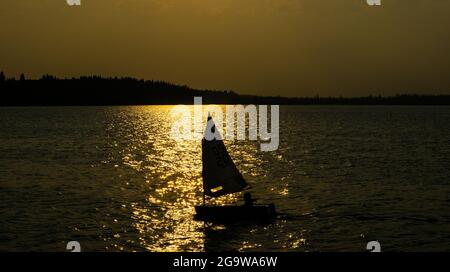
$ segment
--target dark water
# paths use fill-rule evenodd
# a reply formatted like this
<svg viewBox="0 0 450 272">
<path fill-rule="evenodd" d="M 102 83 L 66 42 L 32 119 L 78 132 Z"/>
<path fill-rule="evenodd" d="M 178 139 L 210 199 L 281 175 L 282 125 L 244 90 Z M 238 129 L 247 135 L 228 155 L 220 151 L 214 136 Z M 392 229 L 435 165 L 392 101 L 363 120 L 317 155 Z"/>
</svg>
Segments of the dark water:
<svg viewBox="0 0 450 272">
<path fill-rule="evenodd" d="M 202 223 L 193 221 L 194 205 L 201 203 L 201 158 L 200 141 L 175 142 L 169 135 L 171 125 L 170 106 L 150 106 L 146 107 L 65 107 L 43 108 L 0 108 L 0 251 L 64 251 L 68 241 L 77 240 L 85 251 L 293 251 L 363 251 L 368 241 L 379 240 L 384 251 L 450 251 L 450 107 L 382 107 L 378 106 L 332 107 L 306 106 L 280 107 L 280 147 L 276 152 L 263 153 L 256 142 L 226 142 L 231 155 L 253 189 L 253 195 L 261 202 L 273 202 L 284 216 L 270 225 L 214 225 L 205 230 Z M 238 195 L 216 200 L 220 203 L 233 203 Z"/>
</svg>

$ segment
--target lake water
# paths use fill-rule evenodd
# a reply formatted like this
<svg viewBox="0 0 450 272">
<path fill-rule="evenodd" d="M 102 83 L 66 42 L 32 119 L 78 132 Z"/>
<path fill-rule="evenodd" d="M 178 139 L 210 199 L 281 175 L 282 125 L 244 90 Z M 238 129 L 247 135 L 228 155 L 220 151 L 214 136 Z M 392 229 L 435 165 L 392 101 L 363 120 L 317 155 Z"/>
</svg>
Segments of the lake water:
<svg viewBox="0 0 450 272">
<path fill-rule="evenodd" d="M 276 152 L 261 152 L 258 143 L 249 141 L 226 142 L 232 158 L 252 187 L 252 193 L 259 203 L 274 203 L 283 216 L 269 225 L 212 225 L 206 228 L 203 223 L 193 221 L 194 205 L 202 203 L 201 176 L 201 143 L 197 141 L 177 142 L 170 138 L 170 129 L 173 121 L 169 113 L 172 106 L 128 106 L 124 107 L 50 107 L 0 108 L 0 251 L 65 251 L 67 241 L 78 240 L 84 251 L 364 251 L 368 241 L 379 240 L 383 251 L 450 251 L 450 107 L 374 106 L 280 106 L 280 146 Z M 229 196 L 214 201 L 218 203 L 233 203 L 241 196 Z"/>
</svg>

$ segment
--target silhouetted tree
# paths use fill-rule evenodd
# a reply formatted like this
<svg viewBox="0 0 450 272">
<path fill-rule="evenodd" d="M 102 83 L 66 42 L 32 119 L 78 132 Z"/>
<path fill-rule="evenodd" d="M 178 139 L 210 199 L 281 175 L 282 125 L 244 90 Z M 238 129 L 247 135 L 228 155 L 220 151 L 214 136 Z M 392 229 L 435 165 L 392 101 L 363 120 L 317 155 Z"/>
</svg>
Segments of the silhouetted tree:
<svg viewBox="0 0 450 272">
<path fill-rule="evenodd" d="M 0 73 L 0 82 L 4 82 L 6 78 L 3 71 Z"/>
<path fill-rule="evenodd" d="M 25 81 L 25 75 L 22 73 L 20 76 L 20 81 Z"/>
</svg>

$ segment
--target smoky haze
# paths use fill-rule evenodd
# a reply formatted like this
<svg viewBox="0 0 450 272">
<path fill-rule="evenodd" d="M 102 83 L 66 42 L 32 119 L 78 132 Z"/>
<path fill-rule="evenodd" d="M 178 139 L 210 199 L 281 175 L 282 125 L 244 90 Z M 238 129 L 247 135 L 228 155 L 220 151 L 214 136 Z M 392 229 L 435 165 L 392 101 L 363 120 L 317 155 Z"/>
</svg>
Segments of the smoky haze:
<svg viewBox="0 0 450 272">
<path fill-rule="evenodd" d="M 308 96 L 314 95 L 327 96 L 393 95 L 399 93 L 450 94 L 450 36 L 447 29 L 450 24 L 450 0 L 382 0 L 382 7 L 369 7 L 365 0 L 100 0 L 82 0 L 79 7 L 69 7 L 64 0 L 1 0 L 0 5 L 0 23 L 2 27 L 0 50 L 0 69 L 10 76 L 24 73 L 28 77 L 39 77 L 45 73 L 63 77 L 97 74 L 107 76 L 131 76 L 140 78 L 164 80 L 197 88 L 232 89 L 242 93 L 263 95 Z"/>
</svg>

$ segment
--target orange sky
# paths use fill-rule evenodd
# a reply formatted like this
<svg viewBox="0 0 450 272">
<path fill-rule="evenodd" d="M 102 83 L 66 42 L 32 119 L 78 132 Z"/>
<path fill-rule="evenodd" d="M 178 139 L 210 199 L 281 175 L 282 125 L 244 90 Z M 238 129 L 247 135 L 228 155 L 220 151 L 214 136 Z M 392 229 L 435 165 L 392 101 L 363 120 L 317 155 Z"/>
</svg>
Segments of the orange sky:
<svg viewBox="0 0 450 272">
<path fill-rule="evenodd" d="M 46 72 L 59 76 L 74 76 L 91 74 L 112 75 L 126 75 L 149 79 L 159 79 L 199 88 L 232 89 L 242 93 L 294 96 L 327 95 L 342 95 L 349 96 L 375 94 L 389 95 L 399 93 L 450 93 L 450 34 L 450 0 L 382 0 L 382 7 L 369 7 L 364 0 L 106 0 L 82 0 L 82 7 L 69 7 L 64 0 L 1 0 L 0 5 L 1 40 L 0 45 L 0 69 L 11 75 L 19 75 L 22 71 L 29 77 L 37 77 Z"/>
</svg>

